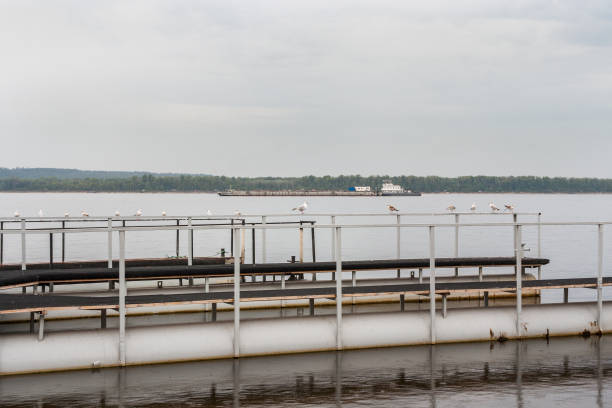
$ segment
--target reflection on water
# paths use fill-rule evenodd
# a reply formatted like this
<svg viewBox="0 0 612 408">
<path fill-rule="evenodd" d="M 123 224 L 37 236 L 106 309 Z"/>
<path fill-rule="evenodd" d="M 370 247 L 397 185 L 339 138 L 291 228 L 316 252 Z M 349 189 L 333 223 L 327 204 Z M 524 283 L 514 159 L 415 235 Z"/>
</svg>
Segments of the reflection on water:
<svg viewBox="0 0 612 408">
<path fill-rule="evenodd" d="M 0 379 L 0 405 L 8 407 L 36 406 L 53 407 L 78 406 L 126 406 L 147 407 L 170 406 L 254 407 L 273 406 L 394 406 L 452 407 L 465 405 L 507 407 L 543 407 L 606 406 L 611 397 L 608 390 L 612 382 L 612 340 L 594 337 L 589 339 L 569 338 L 515 342 L 441 345 L 249 358 L 190 363 L 10 377 Z"/>
</svg>

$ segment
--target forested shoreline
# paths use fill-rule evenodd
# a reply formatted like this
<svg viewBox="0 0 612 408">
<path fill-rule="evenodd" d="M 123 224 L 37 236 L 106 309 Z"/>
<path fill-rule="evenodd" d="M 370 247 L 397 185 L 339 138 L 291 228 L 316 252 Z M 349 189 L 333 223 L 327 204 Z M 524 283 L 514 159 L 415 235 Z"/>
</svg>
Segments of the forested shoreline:
<svg viewBox="0 0 612 408">
<path fill-rule="evenodd" d="M 612 193 L 612 179 L 582 178 L 556 178 L 528 176 L 507 177 L 485 176 L 463 176 L 454 178 L 433 176 L 361 176 L 357 175 L 286 177 L 234 177 L 203 175 L 163 175 L 146 174 L 138 176 L 109 178 L 62 178 L 54 177 L 26 178 L 12 177 L 0 178 L 0 191 L 9 192 L 216 192 L 230 189 L 239 190 L 345 190 L 353 186 L 370 186 L 374 189 L 378 189 L 384 181 L 389 180 L 407 189 L 427 193 L 453 192 L 462 193 L 597 193 Z"/>
</svg>

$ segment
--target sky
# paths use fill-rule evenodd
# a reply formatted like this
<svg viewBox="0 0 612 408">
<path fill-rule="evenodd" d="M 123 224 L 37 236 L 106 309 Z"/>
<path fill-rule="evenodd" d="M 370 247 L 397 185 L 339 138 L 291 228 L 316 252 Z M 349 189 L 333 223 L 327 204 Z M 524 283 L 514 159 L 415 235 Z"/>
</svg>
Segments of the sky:
<svg viewBox="0 0 612 408">
<path fill-rule="evenodd" d="M 355 174 L 424 175 L 511 175 L 612 177 L 612 4 L 608 1 L 509 1 L 485 0 L 417 1 L 361 0 L 125 1 L 56 1 L 0 0 L 0 167 L 45 167 L 199 173 L 235 176 L 282 176 Z"/>
</svg>

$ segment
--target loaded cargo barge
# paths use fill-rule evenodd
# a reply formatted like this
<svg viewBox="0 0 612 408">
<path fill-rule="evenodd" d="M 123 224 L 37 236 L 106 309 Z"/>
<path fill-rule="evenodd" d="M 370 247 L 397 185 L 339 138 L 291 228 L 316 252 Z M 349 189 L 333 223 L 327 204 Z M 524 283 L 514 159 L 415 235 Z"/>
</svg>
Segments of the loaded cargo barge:
<svg viewBox="0 0 612 408">
<path fill-rule="evenodd" d="M 282 190 L 278 191 L 264 190 L 228 190 L 217 193 L 221 196 L 421 196 L 421 192 L 414 192 L 410 190 L 406 190 L 400 186 L 385 182 L 380 190 L 376 191 L 367 186 L 360 186 L 350 187 L 347 191 L 331 190 Z"/>
</svg>

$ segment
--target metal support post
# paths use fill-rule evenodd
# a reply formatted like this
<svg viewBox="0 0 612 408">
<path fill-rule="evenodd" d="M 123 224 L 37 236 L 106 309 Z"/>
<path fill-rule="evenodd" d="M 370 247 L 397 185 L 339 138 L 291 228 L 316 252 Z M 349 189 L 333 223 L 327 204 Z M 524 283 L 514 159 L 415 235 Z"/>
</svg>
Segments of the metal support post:
<svg viewBox="0 0 612 408">
<path fill-rule="evenodd" d="M 42 310 L 39 314 L 39 324 L 38 341 L 42 341 L 44 338 L 44 330 L 45 316 L 45 312 L 43 311 Z"/>
<path fill-rule="evenodd" d="M 418 272 L 419 276 L 419 282 L 420 284 L 423 283 L 423 272 L 422 268 L 419 268 Z"/>
<path fill-rule="evenodd" d="M 517 337 L 521 338 L 521 324 L 522 302 L 522 258 L 523 254 L 522 245 L 522 232 L 521 225 L 516 224 L 515 229 L 516 267 L 516 329 Z M 516 220 L 516 214 L 514 214 L 515 218 Z"/>
<path fill-rule="evenodd" d="M 481 266 L 479 266 L 479 281 L 483 282 L 483 267 Z"/>
<path fill-rule="evenodd" d="M 447 316 L 447 294 L 442 294 L 442 314 L 443 318 L 446 318 Z"/>
<path fill-rule="evenodd" d="M 352 280 L 352 287 L 356 287 L 357 280 L 356 279 L 356 272 L 354 269 L 351 274 Z M 355 304 L 355 297 L 353 296 L 351 296 L 352 304 Z"/>
<path fill-rule="evenodd" d="M 126 366 L 126 348 L 125 341 L 126 319 L 126 309 L 125 300 L 127 292 L 125 276 L 125 231 L 121 230 L 119 233 L 119 361 L 121 366 Z"/>
<path fill-rule="evenodd" d="M 180 229 L 177 228 L 176 233 L 176 245 L 175 243 L 176 249 L 176 257 L 178 258 L 180 255 Z M 176 223 L 177 227 L 181 226 L 180 225 L 180 220 L 178 219 L 177 218 Z"/>
<path fill-rule="evenodd" d="M 316 251 L 315 232 L 314 223 L 311 223 L 311 246 L 312 258 L 312 262 L 316 262 Z"/>
<path fill-rule="evenodd" d="M 251 236 L 252 244 L 252 264 L 255 264 L 256 262 L 256 231 L 254 227 L 252 230 Z M 255 277 L 253 275 L 253 282 Z"/>
<path fill-rule="evenodd" d="M 489 306 L 489 293 L 490 292 L 486 291 L 484 293 L 484 306 L 487 307 Z"/>
<path fill-rule="evenodd" d="M 311 316 L 314 316 L 315 312 L 315 300 L 314 298 L 310 298 L 309 301 L 309 312 Z"/>
<path fill-rule="evenodd" d="M 460 216 L 459 214 L 455 214 L 455 224 L 454 251 L 454 256 L 456 259 L 459 255 L 459 220 Z M 457 268 L 454 268 L 456 278 L 459 274 L 459 268 L 455 267 Z"/>
<path fill-rule="evenodd" d="M 209 284 L 209 278 L 207 277 L 205 277 L 205 293 L 209 293 L 210 289 Z M 207 303 L 205 305 L 205 309 L 207 312 L 210 308 L 210 305 L 211 304 Z"/>
<path fill-rule="evenodd" d="M 401 224 L 401 217 L 400 215 L 396 215 L 396 222 L 398 226 L 396 228 L 396 255 L 398 260 L 400 259 L 401 255 L 401 230 L 399 225 Z M 400 278 L 400 269 L 397 269 L 397 278 Z"/>
<path fill-rule="evenodd" d="M 101 314 L 101 328 L 103 329 L 107 328 L 107 311 L 106 309 L 102 309 L 100 310 Z"/>
<path fill-rule="evenodd" d="M 190 216 L 188 219 L 188 266 L 192 266 L 193 264 L 193 234 L 192 223 L 192 219 Z"/>
<path fill-rule="evenodd" d="M 342 265 L 341 252 L 342 248 L 341 241 L 341 227 L 334 227 L 335 233 L 336 251 L 336 315 L 337 321 L 336 344 L 336 349 L 341 350 L 343 346 L 342 337 Z"/>
<path fill-rule="evenodd" d="M 217 303 L 213 303 L 212 306 L 212 314 L 211 319 L 214 323 L 216 321 L 217 313 Z"/>
<path fill-rule="evenodd" d="M 435 319 L 436 315 L 435 272 L 435 226 L 429 226 L 429 242 L 430 264 L 430 281 L 429 279 L 430 289 L 429 293 L 430 301 L 430 330 L 431 344 L 436 344 L 436 325 Z"/>
<path fill-rule="evenodd" d="M 598 311 L 597 320 L 600 332 L 604 331 L 603 330 L 602 320 L 603 318 L 603 294 L 602 292 L 603 282 L 603 224 L 598 224 L 598 245 L 597 280 L 597 299 Z"/>
<path fill-rule="evenodd" d="M 563 303 L 568 303 L 569 301 L 569 288 L 564 288 L 563 291 Z"/>
<path fill-rule="evenodd" d="M 263 227 L 261 231 L 262 247 L 262 262 L 265 263 L 267 262 L 266 249 L 266 230 L 265 226 L 267 221 L 266 216 L 262 216 L 261 219 L 262 227 Z M 264 278 L 265 280 L 265 276 L 264 274 Z"/>
<path fill-rule="evenodd" d="M 299 258 L 301 263 L 305 262 L 304 261 L 304 230 L 302 226 L 302 221 L 300 221 L 299 236 Z"/>
<path fill-rule="evenodd" d="M 240 356 L 240 283 L 241 279 L 240 272 L 240 257 L 234 259 L 234 332 L 233 345 L 234 357 L 236 358 Z M 240 238 L 242 234 L 238 235 L 238 229 L 235 229 L 234 234 L 234 247 L 239 249 L 241 242 Z"/>
<path fill-rule="evenodd" d="M 62 263 L 66 262 L 65 261 L 65 234 L 66 233 L 62 232 L 61 237 L 61 255 Z M 65 221 L 62 221 L 62 229 L 66 228 L 65 227 Z"/>
<path fill-rule="evenodd" d="M 26 270 L 26 224 L 25 219 L 21 219 L 21 268 L 22 270 Z"/>
<path fill-rule="evenodd" d="M 245 229 L 241 229 L 240 232 L 240 262 L 243 263 L 245 262 L 245 251 L 246 241 L 245 237 L 246 231 Z M 242 225 L 244 226 L 246 220 L 242 219 Z"/>
<path fill-rule="evenodd" d="M 29 328 L 29 332 L 30 334 L 34 333 L 35 317 L 35 312 L 30 312 Z"/>
<path fill-rule="evenodd" d="M 54 258 L 53 237 L 53 233 L 50 233 L 49 236 L 49 262 L 50 268 L 53 268 L 54 262 Z"/>
<path fill-rule="evenodd" d="M 404 312 L 405 308 L 405 294 L 400 294 L 400 311 L 403 312 Z"/>
<path fill-rule="evenodd" d="M 108 227 L 107 238 L 107 255 L 108 261 L 107 265 L 109 269 L 113 267 L 112 246 L 112 226 L 113 226 L 111 218 L 108 218 L 108 224 L 107 229 Z"/>
</svg>

